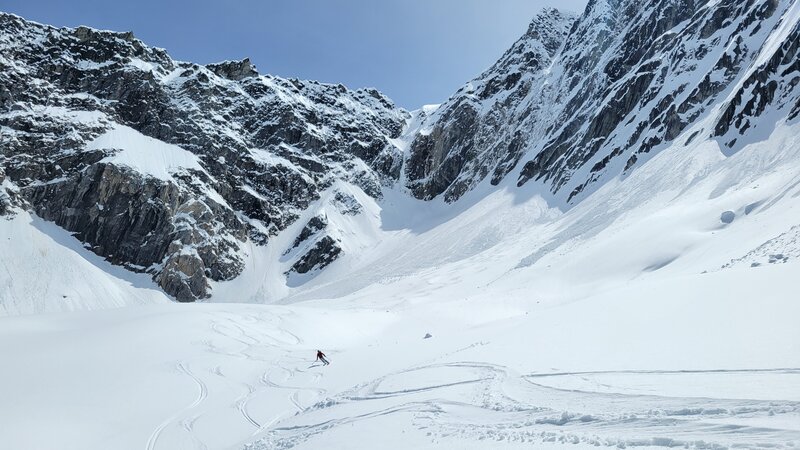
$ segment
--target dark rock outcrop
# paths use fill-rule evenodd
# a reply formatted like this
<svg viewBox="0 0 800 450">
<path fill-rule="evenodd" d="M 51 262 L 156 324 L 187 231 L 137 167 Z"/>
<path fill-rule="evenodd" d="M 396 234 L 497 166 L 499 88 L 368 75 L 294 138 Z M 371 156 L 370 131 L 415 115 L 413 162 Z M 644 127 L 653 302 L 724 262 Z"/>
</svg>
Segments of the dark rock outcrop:
<svg viewBox="0 0 800 450">
<path fill-rule="evenodd" d="M 406 168 L 407 185 L 415 197 L 427 200 L 442 194 L 449 200 L 455 200 L 492 172 L 495 185 L 517 162 L 525 149 L 519 134 L 515 129 L 523 118 L 518 110 L 531 95 L 537 95 L 537 80 L 552 62 L 565 40 L 576 16 L 553 9 L 546 9 L 534 18 L 526 34 L 515 43 L 491 68 L 463 87 L 426 120 L 412 142 Z"/>
<path fill-rule="evenodd" d="M 789 112 L 789 120 L 797 118 L 800 96 L 797 92 L 800 81 L 800 23 L 795 23 L 788 33 L 785 39 L 768 60 L 754 70 L 744 81 L 725 108 L 714 129 L 714 136 L 721 137 L 727 147 L 741 146 L 745 142 L 742 138 L 749 129 L 758 126 L 757 119 L 770 108 L 777 109 L 792 108 Z M 775 2 L 770 2 L 764 5 L 763 15 L 775 9 Z M 774 126 L 774 123 L 767 123 L 762 126 Z"/>
<path fill-rule="evenodd" d="M 248 59 L 201 66 L 172 60 L 164 50 L 148 47 L 129 33 L 118 33 L 81 27 L 76 29 L 47 27 L 7 13 L 0 16 L 0 170 L 32 210 L 72 232 L 96 253 L 133 270 L 150 272 L 161 287 L 181 301 L 209 297 L 211 280 L 228 280 L 242 272 L 240 245 L 249 239 L 262 244 L 296 220 L 302 212 L 338 179 L 362 187 L 368 195 L 381 196 L 381 187 L 398 179 L 403 154 L 390 141 L 400 135 L 408 115 L 375 89 L 348 90 L 344 86 L 259 75 Z M 115 148 L 87 149 L 89 143 L 121 126 L 129 127 L 150 138 L 179 147 L 195 156 L 201 169 L 173 168 L 168 179 L 159 179 L 134 166 L 114 163 Z"/>
<path fill-rule="evenodd" d="M 259 74 L 255 67 L 248 57 L 240 61 L 226 61 L 219 63 L 209 64 L 205 66 L 220 77 L 235 81 L 239 81 L 245 78 L 252 77 L 257 77 Z"/>
<path fill-rule="evenodd" d="M 161 287 L 182 302 L 208 297 L 208 279 L 225 280 L 233 278 L 241 271 L 243 263 L 235 254 L 238 244 L 246 238 L 246 226 L 238 219 L 233 211 L 218 204 L 197 192 L 141 175 L 129 169 L 105 163 L 95 163 L 67 178 L 43 184 L 32 184 L 21 190 L 39 216 L 75 233 L 80 240 L 89 244 L 94 252 L 104 256 L 113 263 L 126 266 L 130 270 L 152 272 Z"/>
<path fill-rule="evenodd" d="M 297 248 L 299 245 L 307 240 L 312 236 L 318 232 L 325 229 L 328 224 L 327 219 L 323 216 L 313 216 L 304 227 L 296 238 L 290 250 Z"/>
<path fill-rule="evenodd" d="M 327 235 L 325 235 L 315 243 L 313 247 L 306 252 L 297 262 L 293 264 L 290 272 L 295 272 L 301 274 L 305 274 L 314 270 L 318 270 L 324 268 L 338 258 L 342 250 L 335 239 Z"/>
</svg>

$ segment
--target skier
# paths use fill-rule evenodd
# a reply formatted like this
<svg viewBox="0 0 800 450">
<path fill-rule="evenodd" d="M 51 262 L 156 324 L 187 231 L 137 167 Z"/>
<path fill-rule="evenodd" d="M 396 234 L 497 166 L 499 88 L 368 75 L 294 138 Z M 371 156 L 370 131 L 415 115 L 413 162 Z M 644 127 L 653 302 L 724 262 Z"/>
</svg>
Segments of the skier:
<svg viewBox="0 0 800 450">
<path fill-rule="evenodd" d="M 318 361 L 322 361 L 325 366 L 329 365 L 330 364 L 328 360 L 326 359 L 326 355 L 322 352 L 319 350 L 318 349 L 315 362 Z"/>
</svg>

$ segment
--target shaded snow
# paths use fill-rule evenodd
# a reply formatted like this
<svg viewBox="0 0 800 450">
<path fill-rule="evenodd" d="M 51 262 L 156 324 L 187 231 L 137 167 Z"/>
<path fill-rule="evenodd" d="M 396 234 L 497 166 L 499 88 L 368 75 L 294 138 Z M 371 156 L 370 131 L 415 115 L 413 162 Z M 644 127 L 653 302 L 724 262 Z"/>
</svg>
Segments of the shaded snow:
<svg viewBox="0 0 800 450">
<path fill-rule="evenodd" d="M 171 303 L 168 296 L 159 289 L 147 274 L 137 274 L 111 264 L 81 246 L 80 242 L 68 232 L 51 223 L 22 212 L 10 218 L 0 218 L 0 303 L 0 316 L 111 308 L 134 305 Z"/>
</svg>

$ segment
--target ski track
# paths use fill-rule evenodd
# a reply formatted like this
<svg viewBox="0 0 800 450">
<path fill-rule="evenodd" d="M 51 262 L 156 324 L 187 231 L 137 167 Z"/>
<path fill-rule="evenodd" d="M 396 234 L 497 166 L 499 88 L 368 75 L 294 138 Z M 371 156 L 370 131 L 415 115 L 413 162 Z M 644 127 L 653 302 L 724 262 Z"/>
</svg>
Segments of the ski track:
<svg viewBox="0 0 800 450">
<path fill-rule="evenodd" d="M 602 391 L 613 387 L 591 378 L 599 375 L 692 376 L 707 374 L 779 374 L 800 375 L 800 368 L 756 369 L 573 371 L 518 374 L 504 366 L 475 361 L 436 362 L 461 352 L 457 350 L 415 367 L 390 373 L 330 395 L 326 389 L 311 386 L 321 380 L 323 374 L 297 367 L 304 359 L 293 356 L 290 346 L 303 342 L 296 336 L 280 329 L 280 317 L 233 316 L 215 315 L 208 323 L 214 339 L 197 342 L 209 353 L 209 361 L 193 360 L 192 367 L 205 367 L 201 374 L 242 386 L 245 392 L 233 401 L 233 410 L 252 430 L 251 439 L 258 439 L 245 447 L 254 450 L 316 445 L 325 433 L 343 425 L 371 426 L 367 421 L 387 416 L 410 423 L 413 428 L 437 445 L 458 447 L 458 442 L 486 442 L 487 447 L 544 443 L 626 448 L 640 446 L 700 448 L 796 448 L 800 443 L 800 431 L 724 422 L 728 419 L 760 419 L 778 415 L 800 418 L 800 402 L 664 396 L 635 393 L 594 392 L 592 386 Z M 197 386 L 198 395 L 192 403 L 164 421 L 153 431 L 147 444 L 147 450 L 155 450 L 162 434 L 169 426 L 188 434 L 196 448 L 207 448 L 195 433 L 195 422 L 205 414 L 201 407 L 210 393 L 207 384 L 183 361 L 175 366 Z M 259 417 L 250 406 L 267 398 L 263 394 L 285 389 L 288 409 L 280 413 Z M 582 390 L 548 386 L 544 381 L 555 377 L 578 377 L 584 382 Z M 253 380 L 238 374 L 234 367 L 248 362 L 267 366 Z M 318 402 L 305 406 L 300 401 L 302 392 L 308 392 Z M 425 376 L 441 377 L 442 370 L 448 371 L 444 380 L 434 382 Z"/>
<path fill-rule="evenodd" d="M 303 422 L 303 416 L 325 411 L 325 416 L 336 415 L 337 408 L 347 405 L 343 410 L 350 411 L 353 403 L 364 409 L 359 414 L 345 413 L 341 417 L 319 421 L 309 416 L 307 424 L 277 423 L 263 440 L 251 448 L 290 448 L 310 441 L 331 428 L 390 414 L 411 414 L 411 423 L 435 442 L 457 446 L 457 440 L 478 441 L 495 441 L 499 444 L 556 443 L 613 447 L 652 446 L 696 448 L 793 448 L 800 442 L 800 431 L 722 423 L 718 420 L 735 417 L 754 418 L 783 414 L 800 415 L 800 402 L 703 398 L 603 393 L 554 388 L 534 382 L 544 377 L 617 373 L 650 374 L 757 373 L 800 373 L 800 369 L 740 370 L 725 369 L 697 371 L 683 370 L 570 372 L 515 375 L 502 366 L 466 361 L 422 366 L 389 374 L 350 389 L 301 412 L 286 422 Z M 480 378 L 392 391 L 382 391 L 380 387 L 386 380 L 418 372 L 442 368 L 482 373 Z M 480 411 L 477 421 L 464 420 L 464 413 Z"/>
<path fill-rule="evenodd" d="M 147 450 L 154 450 L 160 436 L 167 427 L 174 425 L 179 422 L 181 417 L 199 407 L 208 396 L 208 390 L 206 384 L 199 378 L 193 374 L 187 366 L 185 362 L 178 362 L 176 366 L 178 370 L 184 373 L 194 382 L 198 388 L 198 394 L 194 401 L 189 405 L 164 421 L 152 432 L 148 440 L 147 446 Z M 197 444 L 199 448 L 207 448 L 204 444 L 196 438 L 192 431 L 194 421 L 200 416 L 181 421 L 182 428 L 191 434 L 193 441 Z"/>
<path fill-rule="evenodd" d="M 257 429 L 260 429 L 262 425 L 252 417 L 249 413 L 247 409 L 247 404 L 250 399 L 258 390 L 253 386 L 248 384 L 244 384 L 247 390 L 247 393 L 238 399 L 235 404 L 237 409 L 244 419 L 254 427 Z"/>
<path fill-rule="evenodd" d="M 203 374 L 242 386 L 245 392 L 233 401 L 232 406 L 240 418 L 254 429 L 252 435 L 263 432 L 283 418 L 286 414 L 270 417 L 258 417 L 253 415 L 248 407 L 258 395 L 274 389 L 282 389 L 291 391 L 287 396 L 288 401 L 299 413 L 305 409 L 299 399 L 300 392 L 307 391 L 316 396 L 322 396 L 327 392 L 323 389 L 302 386 L 303 380 L 291 385 L 285 385 L 272 381 L 278 374 L 283 375 L 287 381 L 293 379 L 298 372 L 316 383 L 323 375 L 316 373 L 307 373 L 300 369 L 289 369 L 285 363 L 307 362 L 301 358 L 293 357 L 286 347 L 303 342 L 299 337 L 280 328 L 276 322 L 282 320 L 280 316 L 210 315 L 209 328 L 214 337 L 196 342 L 209 354 L 208 360 L 198 359 L 191 364 L 198 367 L 207 364 Z M 205 414 L 201 407 L 207 398 L 214 395 L 200 376 L 190 369 L 186 362 L 181 361 L 176 364 L 176 369 L 189 377 L 198 390 L 198 395 L 192 403 L 163 421 L 151 434 L 147 444 L 147 450 L 155 450 L 162 434 L 170 427 L 187 434 L 197 449 L 208 448 L 197 436 L 194 429 L 195 423 Z M 269 367 L 253 384 L 228 366 L 235 367 L 237 361 L 263 364 Z M 263 354 L 266 348 L 271 356 L 267 358 L 259 356 L 259 348 Z M 279 356 L 274 358 L 276 352 Z"/>
<path fill-rule="evenodd" d="M 800 368 L 776 368 L 774 369 L 717 369 L 695 370 L 618 370 L 596 371 L 561 372 L 539 373 L 532 373 L 525 376 L 528 378 L 534 378 L 573 375 L 586 375 L 609 374 L 696 374 L 719 373 L 790 373 L 795 374 L 800 373 Z"/>
</svg>

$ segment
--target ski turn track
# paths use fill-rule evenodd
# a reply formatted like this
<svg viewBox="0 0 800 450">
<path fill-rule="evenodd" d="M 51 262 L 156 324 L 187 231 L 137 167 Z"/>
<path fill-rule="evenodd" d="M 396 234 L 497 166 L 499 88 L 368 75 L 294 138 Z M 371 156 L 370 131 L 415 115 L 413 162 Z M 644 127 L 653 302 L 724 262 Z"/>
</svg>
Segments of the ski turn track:
<svg viewBox="0 0 800 450">
<path fill-rule="evenodd" d="M 194 401 L 188 406 L 167 419 L 158 426 L 151 434 L 147 444 L 147 450 L 155 450 L 157 442 L 163 431 L 168 427 L 176 424 L 181 418 L 201 405 L 208 395 L 208 390 L 206 384 L 199 378 L 190 371 L 185 362 L 179 362 L 176 366 L 178 370 L 182 372 L 192 379 L 198 388 L 198 394 Z M 195 418 L 183 422 L 185 431 L 191 432 L 194 423 Z M 199 448 L 207 448 L 198 439 L 195 443 L 199 444 Z"/>
<path fill-rule="evenodd" d="M 175 368 L 196 386 L 197 396 L 191 403 L 166 419 L 152 431 L 146 446 L 147 450 L 172 448 L 179 442 L 202 450 L 219 446 L 205 443 L 203 437 L 211 429 L 222 426 L 236 428 L 242 436 L 256 436 L 295 411 L 300 414 L 304 409 L 300 393 L 308 393 L 302 397 L 307 400 L 322 397 L 326 391 L 312 386 L 319 382 L 321 375 L 305 371 L 296 366 L 307 364 L 307 360 L 294 356 L 287 346 L 302 343 L 298 337 L 282 329 L 280 315 L 257 314 L 252 316 L 215 314 L 209 315 L 208 326 L 211 336 L 195 343 L 204 350 L 205 356 L 192 358 L 191 366 L 185 361 L 178 362 Z M 241 396 L 231 398 L 231 391 L 241 391 Z M 167 443 L 166 433 L 171 435 Z M 280 390 L 287 393 L 276 395 Z M 225 446 L 236 444 L 231 442 Z"/>
<path fill-rule="evenodd" d="M 793 395 L 750 399 L 731 397 L 720 384 L 734 385 L 752 378 L 764 384 L 800 382 L 800 369 L 626 370 L 519 372 L 507 366 L 474 360 L 454 360 L 462 351 L 447 352 L 412 367 L 379 375 L 350 386 L 343 384 L 333 390 L 321 372 L 304 369 L 309 360 L 298 357 L 300 338 L 286 331 L 280 315 L 239 315 L 209 314 L 209 337 L 196 343 L 205 355 L 175 364 L 198 392 L 194 401 L 161 423 L 151 434 L 146 450 L 173 448 L 176 441 L 189 448 L 241 448 L 249 450 L 320 448 L 323 444 L 339 449 L 333 438 L 354 433 L 370 437 L 370 430 L 383 430 L 377 439 L 412 439 L 404 442 L 429 443 L 419 448 L 528 448 L 533 446 L 568 445 L 631 448 L 681 447 L 699 449 L 747 448 L 752 449 L 797 449 L 800 443 L 800 399 Z M 223 428 L 231 435 L 224 445 L 213 441 L 212 431 Z M 691 394 L 694 382 L 705 389 L 700 396 Z M 364 437 L 365 449 L 378 444 Z"/>
<path fill-rule="evenodd" d="M 246 448 L 250 450 L 264 450 L 272 448 L 317 448 L 326 433 L 344 425 L 370 428 L 370 421 L 385 416 L 394 416 L 393 422 L 407 423 L 434 446 L 457 448 L 467 442 L 483 442 L 483 448 L 507 448 L 528 447 L 532 444 L 561 444 L 625 448 L 630 447 L 678 447 L 704 449 L 740 448 L 796 448 L 800 443 L 800 426 L 779 427 L 763 425 L 764 419 L 786 419 L 775 423 L 800 423 L 800 401 L 759 400 L 608 393 L 548 386 L 540 381 L 562 377 L 623 374 L 638 376 L 703 376 L 709 374 L 770 374 L 800 377 L 800 369 L 675 371 L 617 371 L 517 374 L 505 367 L 477 362 L 464 361 L 423 366 L 388 374 L 340 393 L 272 426 L 267 436 Z M 418 380 L 441 378 L 442 373 L 453 383 L 417 383 Z"/>
</svg>

